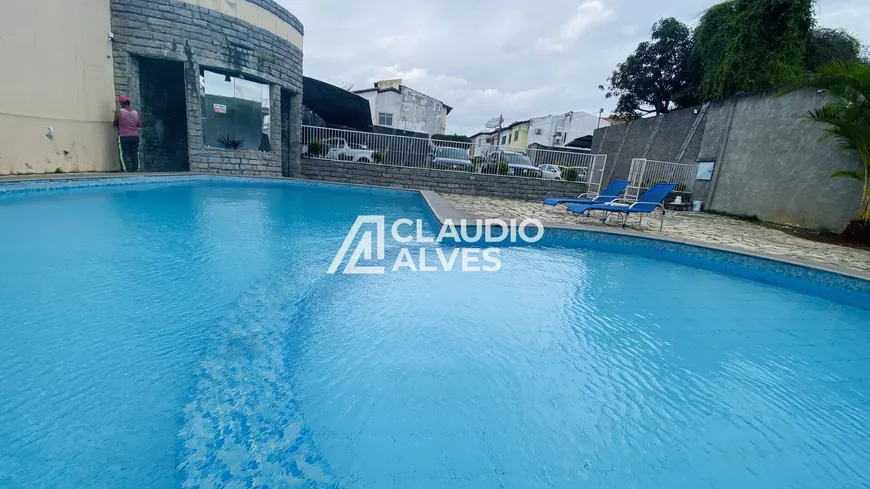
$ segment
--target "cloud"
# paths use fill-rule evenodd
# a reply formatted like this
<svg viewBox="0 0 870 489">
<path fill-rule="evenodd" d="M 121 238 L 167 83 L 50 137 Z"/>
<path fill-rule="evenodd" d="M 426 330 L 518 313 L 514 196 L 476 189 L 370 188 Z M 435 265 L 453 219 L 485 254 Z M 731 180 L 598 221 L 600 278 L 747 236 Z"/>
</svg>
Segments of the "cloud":
<svg viewBox="0 0 870 489">
<path fill-rule="evenodd" d="M 870 3 L 866 0 L 849 0 L 845 1 L 819 3 L 818 7 L 817 18 L 819 25 L 823 27 L 836 28 L 844 28 L 860 39 L 865 46 L 870 45 L 870 24 L 867 20 L 870 16 Z"/>
<path fill-rule="evenodd" d="M 546 38 L 539 38 L 536 42 L 536 47 L 541 53 L 563 52 L 591 29 L 597 26 L 608 22 L 616 17 L 616 12 L 610 9 L 600 0 L 587 0 L 580 4 L 571 18 L 561 26 L 557 40 Z"/>
<path fill-rule="evenodd" d="M 660 18 L 673 16 L 689 23 L 717 0 L 672 0 L 668 2 L 644 0 L 548 0 L 542 3 L 525 0 L 404 0 L 369 0 L 360 3 L 347 0 L 278 0 L 305 24 L 304 74 L 339 86 L 353 84 L 357 88 L 369 87 L 373 81 L 401 77 L 408 86 L 439 99 L 455 108 L 448 118 L 448 132 L 470 134 L 481 130 L 488 119 L 501 114 L 510 121 L 577 110 L 595 113 L 602 107 L 611 111 L 614 103 L 597 88 L 649 32 L 649 28 Z M 860 22 L 870 16 L 870 3 L 865 0 L 827 0 L 819 4 L 819 21 L 825 27 L 847 27 L 866 41 L 870 39 L 869 24 Z"/>
</svg>

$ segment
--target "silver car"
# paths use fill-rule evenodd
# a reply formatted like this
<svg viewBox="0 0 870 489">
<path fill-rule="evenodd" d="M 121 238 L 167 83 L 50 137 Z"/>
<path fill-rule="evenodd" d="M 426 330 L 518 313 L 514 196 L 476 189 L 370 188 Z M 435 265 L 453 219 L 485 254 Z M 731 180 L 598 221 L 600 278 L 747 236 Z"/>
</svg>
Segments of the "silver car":
<svg viewBox="0 0 870 489">
<path fill-rule="evenodd" d="M 562 168 L 556 165 L 545 164 L 537 166 L 542 172 L 542 178 L 549 180 L 561 180 Z"/>
</svg>

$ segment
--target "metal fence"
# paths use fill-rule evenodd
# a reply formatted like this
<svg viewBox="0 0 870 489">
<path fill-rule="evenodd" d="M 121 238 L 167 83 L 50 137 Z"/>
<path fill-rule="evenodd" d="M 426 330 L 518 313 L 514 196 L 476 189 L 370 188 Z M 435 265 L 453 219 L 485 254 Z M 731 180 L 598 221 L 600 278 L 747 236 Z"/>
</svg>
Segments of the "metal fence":
<svg viewBox="0 0 870 489">
<path fill-rule="evenodd" d="M 311 158 L 350 161 L 365 164 L 374 164 L 476 173 L 494 174 L 524 178 L 555 179 L 587 183 L 590 191 L 599 191 L 606 163 L 606 155 L 597 155 L 575 152 L 527 148 L 520 149 L 509 146 L 485 145 L 428 138 L 420 138 L 353 131 L 311 126 L 302 126 L 302 155 Z"/>
<path fill-rule="evenodd" d="M 696 178 L 698 165 L 650 160 L 643 158 L 633 158 L 629 174 L 630 184 L 626 190 L 625 195 L 627 199 L 636 201 L 641 194 L 657 183 L 663 182 L 677 184 L 676 191 L 690 192 Z"/>
</svg>

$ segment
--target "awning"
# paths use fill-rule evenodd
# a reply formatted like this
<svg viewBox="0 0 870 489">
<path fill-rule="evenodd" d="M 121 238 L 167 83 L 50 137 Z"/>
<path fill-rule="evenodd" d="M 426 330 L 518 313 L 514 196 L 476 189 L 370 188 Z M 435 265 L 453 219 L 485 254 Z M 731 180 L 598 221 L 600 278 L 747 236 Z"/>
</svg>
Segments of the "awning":
<svg viewBox="0 0 870 489">
<path fill-rule="evenodd" d="M 323 119 L 327 124 L 346 127 L 366 132 L 373 132 L 370 107 L 368 100 L 342 88 L 308 77 L 303 77 L 303 105 Z"/>
</svg>

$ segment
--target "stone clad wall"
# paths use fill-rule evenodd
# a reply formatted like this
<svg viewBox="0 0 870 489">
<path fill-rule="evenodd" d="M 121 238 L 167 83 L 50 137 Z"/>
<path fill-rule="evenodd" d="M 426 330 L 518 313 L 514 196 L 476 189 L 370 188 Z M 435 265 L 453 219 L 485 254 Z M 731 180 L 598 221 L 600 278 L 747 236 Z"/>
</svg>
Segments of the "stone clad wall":
<svg viewBox="0 0 870 489">
<path fill-rule="evenodd" d="M 561 196 L 575 197 L 587 191 L 585 184 L 572 182 L 515 177 L 464 172 L 358 163 L 346 161 L 301 158 L 301 173 L 303 177 L 323 181 L 425 190 L 444 193 L 541 201 L 546 197 Z"/>
<path fill-rule="evenodd" d="M 138 77 L 138 58 L 143 57 L 183 62 L 184 70 L 190 170 L 221 173 L 273 176 L 295 176 L 293 169 L 298 167 L 298 156 L 301 150 L 297 133 L 301 132 L 301 103 L 290 103 L 290 114 L 282 114 L 282 95 L 302 99 L 302 52 L 299 47 L 264 29 L 211 9 L 178 0 L 111 0 L 115 84 L 116 92 L 129 95 L 135 108 L 141 101 Z M 270 140 L 272 151 L 240 150 L 235 151 L 204 147 L 202 133 L 202 105 L 199 81 L 201 68 L 212 68 L 270 84 Z M 246 0 L 276 15 L 302 33 L 302 27 L 298 20 L 272 0 Z M 282 161 L 282 154 L 290 154 L 290 161 Z M 291 146 L 287 152 L 283 147 L 285 141 Z M 283 123 L 288 126 L 282 139 Z"/>
</svg>

